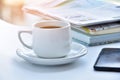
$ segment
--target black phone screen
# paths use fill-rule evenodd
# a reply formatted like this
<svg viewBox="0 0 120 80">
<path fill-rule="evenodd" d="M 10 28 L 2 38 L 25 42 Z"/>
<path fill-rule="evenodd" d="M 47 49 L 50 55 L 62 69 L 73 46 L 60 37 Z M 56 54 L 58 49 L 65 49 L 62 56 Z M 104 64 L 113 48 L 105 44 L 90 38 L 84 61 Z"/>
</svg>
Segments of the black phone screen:
<svg viewBox="0 0 120 80">
<path fill-rule="evenodd" d="M 100 53 L 94 65 L 94 69 L 100 71 L 120 71 L 120 48 L 103 48 Z"/>
</svg>

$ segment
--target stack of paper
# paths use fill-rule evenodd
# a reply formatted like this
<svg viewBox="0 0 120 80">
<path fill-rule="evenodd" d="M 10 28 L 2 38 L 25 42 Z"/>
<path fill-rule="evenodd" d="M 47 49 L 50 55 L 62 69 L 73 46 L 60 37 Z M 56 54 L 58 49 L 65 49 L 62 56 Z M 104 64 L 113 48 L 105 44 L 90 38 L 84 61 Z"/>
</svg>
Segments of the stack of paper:
<svg viewBox="0 0 120 80">
<path fill-rule="evenodd" d="M 120 33 L 120 22 L 119 24 L 120 18 L 120 7 L 117 5 L 105 2 L 102 0 L 51 0 L 50 2 L 46 2 L 41 4 L 33 4 L 25 5 L 23 9 L 24 9 L 24 11 L 41 17 L 41 16 L 45 18 L 46 19 L 50 19 L 65 20 L 69 21 L 72 24 L 73 38 L 77 39 L 82 42 L 86 43 L 89 45 L 95 45 L 100 44 L 113 42 L 120 41 L 120 37 L 119 39 Z"/>
<path fill-rule="evenodd" d="M 98 35 L 94 35 L 88 34 L 83 32 L 78 29 L 72 28 L 72 35 L 74 40 L 84 44 L 86 45 L 93 46 L 107 44 L 116 42 L 120 42 L 120 32 L 106 34 Z"/>
</svg>

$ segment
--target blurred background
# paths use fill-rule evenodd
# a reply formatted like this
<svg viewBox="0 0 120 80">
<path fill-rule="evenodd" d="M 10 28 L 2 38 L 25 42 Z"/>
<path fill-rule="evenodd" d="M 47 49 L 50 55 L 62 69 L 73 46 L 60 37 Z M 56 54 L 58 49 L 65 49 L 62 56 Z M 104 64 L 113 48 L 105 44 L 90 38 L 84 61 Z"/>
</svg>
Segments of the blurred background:
<svg viewBox="0 0 120 80">
<path fill-rule="evenodd" d="M 41 19 L 42 18 L 29 14 L 22 11 L 22 7 L 26 4 L 35 3 L 39 3 L 37 2 L 41 3 L 45 1 L 55 1 L 53 0 L 0 0 L 0 19 L 1 19 L 13 24 L 25 26 L 27 25 L 31 25 L 34 21 L 37 21 Z M 107 1 L 118 4 L 119 3 L 120 5 L 120 0 L 105 0 L 103 1 Z"/>
<path fill-rule="evenodd" d="M 27 13 L 23 12 L 22 8 L 25 4 L 29 4 L 35 2 L 39 2 L 40 3 L 46 1 L 44 0 L 0 0 L 0 19 L 4 20 L 10 23 L 17 25 L 26 26 L 27 25 L 31 25 L 32 23 L 32 22 L 40 20 L 41 18 Z"/>
</svg>

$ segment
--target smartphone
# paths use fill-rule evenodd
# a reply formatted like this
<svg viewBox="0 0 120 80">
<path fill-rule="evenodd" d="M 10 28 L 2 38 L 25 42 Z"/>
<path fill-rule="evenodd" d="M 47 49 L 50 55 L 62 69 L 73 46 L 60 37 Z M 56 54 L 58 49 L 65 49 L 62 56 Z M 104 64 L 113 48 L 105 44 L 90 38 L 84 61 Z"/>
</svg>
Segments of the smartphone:
<svg viewBox="0 0 120 80">
<path fill-rule="evenodd" d="M 103 48 L 100 53 L 94 65 L 94 69 L 98 71 L 115 71 L 120 72 L 120 48 Z"/>
</svg>

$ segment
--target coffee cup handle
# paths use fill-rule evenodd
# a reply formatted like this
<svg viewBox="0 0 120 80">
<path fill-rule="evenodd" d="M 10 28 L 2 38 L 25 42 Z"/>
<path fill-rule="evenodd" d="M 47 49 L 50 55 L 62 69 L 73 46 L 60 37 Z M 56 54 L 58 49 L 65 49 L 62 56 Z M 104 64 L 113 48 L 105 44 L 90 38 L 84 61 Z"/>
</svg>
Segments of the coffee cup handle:
<svg viewBox="0 0 120 80">
<path fill-rule="evenodd" d="M 31 46 L 27 44 L 23 41 L 22 36 L 23 33 L 27 33 L 32 35 L 32 31 L 19 31 L 18 33 L 18 37 L 21 43 L 26 47 L 30 49 L 32 49 L 32 46 Z"/>
</svg>

